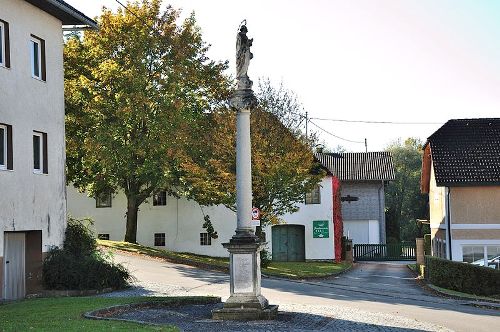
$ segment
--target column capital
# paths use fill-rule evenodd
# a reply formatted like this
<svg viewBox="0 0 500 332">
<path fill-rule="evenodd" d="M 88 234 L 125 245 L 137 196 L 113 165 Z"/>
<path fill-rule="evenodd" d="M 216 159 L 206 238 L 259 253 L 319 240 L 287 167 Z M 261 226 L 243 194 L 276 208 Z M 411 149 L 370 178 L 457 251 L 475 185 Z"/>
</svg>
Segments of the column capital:
<svg viewBox="0 0 500 332">
<path fill-rule="evenodd" d="M 241 90 L 236 90 L 232 95 L 230 99 L 230 106 L 236 109 L 241 112 L 248 112 L 257 105 L 257 99 L 251 89 L 243 89 Z"/>
</svg>

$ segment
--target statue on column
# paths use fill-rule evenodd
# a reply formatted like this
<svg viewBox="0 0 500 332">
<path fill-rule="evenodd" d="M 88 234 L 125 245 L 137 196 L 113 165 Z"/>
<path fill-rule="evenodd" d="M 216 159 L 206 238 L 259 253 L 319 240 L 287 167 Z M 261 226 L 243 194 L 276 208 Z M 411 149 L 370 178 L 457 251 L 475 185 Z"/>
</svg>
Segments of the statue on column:
<svg viewBox="0 0 500 332">
<path fill-rule="evenodd" d="M 248 30 L 246 26 L 246 20 L 244 20 L 241 25 L 239 31 L 237 35 L 236 52 L 236 77 L 238 81 L 237 90 L 251 89 L 253 82 L 249 78 L 247 73 L 250 61 L 253 57 L 253 55 L 250 51 L 250 46 L 251 48 L 253 42 L 253 38 L 249 39 L 246 34 Z"/>
</svg>

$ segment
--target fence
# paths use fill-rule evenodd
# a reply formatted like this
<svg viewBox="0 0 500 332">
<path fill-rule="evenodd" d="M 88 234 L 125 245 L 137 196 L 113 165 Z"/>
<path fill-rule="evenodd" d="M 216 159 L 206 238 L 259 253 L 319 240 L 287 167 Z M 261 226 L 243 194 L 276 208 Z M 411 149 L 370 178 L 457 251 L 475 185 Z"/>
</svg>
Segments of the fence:
<svg viewBox="0 0 500 332">
<path fill-rule="evenodd" d="M 407 260 L 416 260 L 416 247 L 415 243 L 398 243 L 394 244 L 354 244 L 354 254 L 355 260 L 362 261 L 384 261 Z"/>
</svg>

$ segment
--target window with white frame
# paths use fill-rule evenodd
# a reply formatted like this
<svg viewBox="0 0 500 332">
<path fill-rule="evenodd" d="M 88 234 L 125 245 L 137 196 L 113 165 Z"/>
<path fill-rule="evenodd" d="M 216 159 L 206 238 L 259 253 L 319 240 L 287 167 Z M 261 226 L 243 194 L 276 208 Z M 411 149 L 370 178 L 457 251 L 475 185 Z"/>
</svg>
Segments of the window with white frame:
<svg viewBox="0 0 500 332">
<path fill-rule="evenodd" d="M 0 66 L 9 68 L 10 66 L 10 60 L 9 29 L 9 25 L 7 22 L 0 19 Z"/>
<path fill-rule="evenodd" d="M 321 204 L 320 187 L 320 185 L 316 185 L 311 192 L 305 194 L 305 204 Z"/>
<path fill-rule="evenodd" d="M 12 149 L 12 126 L 5 124 L 0 123 L 0 170 L 13 170 Z"/>
<path fill-rule="evenodd" d="M 48 174 L 47 146 L 47 135 L 46 133 L 34 131 L 33 134 L 33 169 L 34 173 L 43 174 Z"/>
<path fill-rule="evenodd" d="M 42 39 L 31 34 L 30 43 L 30 51 L 31 67 L 31 71 L 32 77 L 41 80 L 46 81 L 45 52 L 45 41 Z"/>
<path fill-rule="evenodd" d="M 474 265 L 483 266 L 495 269 L 500 270 L 500 246 L 490 245 L 462 245 L 463 262 L 469 263 Z"/>
</svg>

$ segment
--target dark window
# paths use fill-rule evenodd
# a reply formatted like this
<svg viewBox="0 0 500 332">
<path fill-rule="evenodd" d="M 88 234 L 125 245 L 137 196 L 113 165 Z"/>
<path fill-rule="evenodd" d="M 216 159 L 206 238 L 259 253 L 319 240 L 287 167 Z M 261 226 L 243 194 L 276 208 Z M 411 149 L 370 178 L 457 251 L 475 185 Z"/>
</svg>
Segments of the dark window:
<svg viewBox="0 0 500 332">
<path fill-rule="evenodd" d="M 318 184 L 311 192 L 307 193 L 306 192 L 305 200 L 305 204 L 320 204 L 321 202 L 320 191 L 320 187 Z"/>
<path fill-rule="evenodd" d="M 10 68 L 10 51 L 9 30 L 9 25 L 6 21 L 0 20 L 0 66 L 4 66 L 5 67 Z"/>
<path fill-rule="evenodd" d="M 153 206 L 166 206 L 166 202 L 167 196 L 166 191 L 161 191 L 159 192 L 154 194 L 153 197 Z"/>
<path fill-rule="evenodd" d="M 105 233 L 106 234 L 102 233 L 104 234 L 98 234 L 97 238 L 100 240 L 109 240 L 110 237 L 109 234 Z"/>
<path fill-rule="evenodd" d="M 0 169 L 4 169 L 12 170 L 13 166 L 12 139 L 12 126 L 0 123 Z"/>
<path fill-rule="evenodd" d="M 154 236 L 154 246 L 165 246 L 165 233 L 155 233 Z"/>
<path fill-rule="evenodd" d="M 200 233 L 200 245 L 211 245 L 211 237 L 207 234 L 209 233 Z"/>
<path fill-rule="evenodd" d="M 35 173 L 39 173 L 48 174 L 48 163 L 47 140 L 47 134 L 45 133 L 35 131 L 33 135 L 33 169 Z"/>
<path fill-rule="evenodd" d="M 30 44 L 31 69 L 32 77 L 45 81 L 46 81 L 46 70 L 45 47 L 45 41 L 42 39 L 34 35 L 31 35 Z"/>
<path fill-rule="evenodd" d="M 97 194 L 96 201 L 96 208 L 105 208 L 112 207 L 112 198 L 111 193 L 106 192 L 98 195 Z"/>
</svg>

